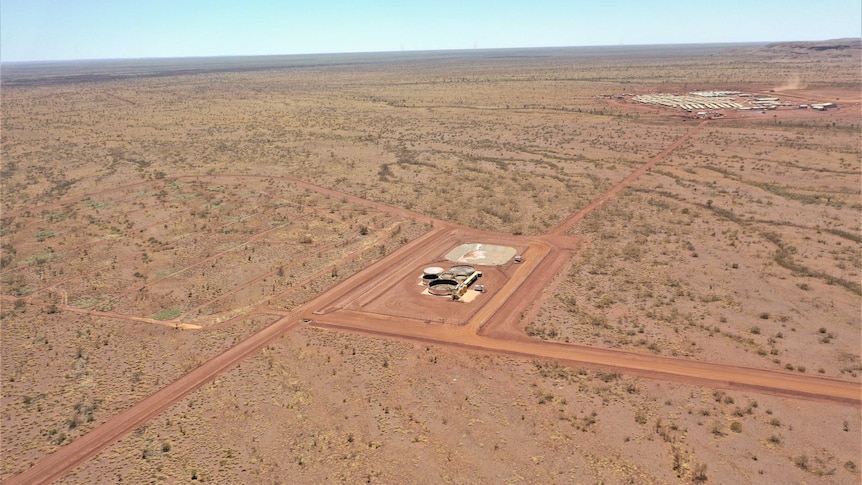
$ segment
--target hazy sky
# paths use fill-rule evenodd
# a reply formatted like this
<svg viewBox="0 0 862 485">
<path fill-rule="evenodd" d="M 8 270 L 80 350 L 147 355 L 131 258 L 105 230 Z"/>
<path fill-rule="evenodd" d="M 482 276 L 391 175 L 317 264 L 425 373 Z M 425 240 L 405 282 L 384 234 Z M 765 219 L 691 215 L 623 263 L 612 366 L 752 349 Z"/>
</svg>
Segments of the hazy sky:
<svg viewBox="0 0 862 485">
<path fill-rule="evenodd" d="M 207 0 L 0 0 L 0 57 L 1 61 L 281 54 L 556 46 L 812 40 L 862 36 L 862 2 L 858 0 L 725 0 L 721 1 L 643 0 L 440 0 L 423 2 L 376 0 L 329 1 Z"/>
</svg>

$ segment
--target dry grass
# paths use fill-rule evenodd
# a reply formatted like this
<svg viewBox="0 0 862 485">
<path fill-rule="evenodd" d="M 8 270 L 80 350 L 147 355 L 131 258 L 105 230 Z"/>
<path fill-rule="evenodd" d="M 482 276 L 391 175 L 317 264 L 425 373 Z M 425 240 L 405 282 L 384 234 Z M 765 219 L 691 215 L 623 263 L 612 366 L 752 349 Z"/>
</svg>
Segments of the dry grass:
<svg viewBox="0 0 862 485">
<path fill-rule="evenodd" d="M 287 312 L 431 228 L 418 214 L 505 233 L 544 233 L 687 132 L 692 124 L 667 111 L 608 102 L 600 94 L 710 88 L 764 91 L 795 80 L 809 89 L 788 92 L 822 101 L 837 97 L 842 110 L 778 118 L 713 121 L 643 178 L 572 229 L 589 244 L 528 328 L 533 336 L 852 379 L 860 378 L 860 125 L 858 104 L 843 106 L 860 88 L 858 50 L 799 53 L 798 48 L 773 47 L 754 51 L 644 50 L 600 55 L 592 51 L 548 51 L 546 57 L 438 57 L 345 65 L 327 61 L 316 66 L 35 85 L 4 84 L 2 127 L 2 369 L 2 479 L 11 476 L 276 318 L 253 313 L 254 307 Z M 858 482 L 860 420 L 854 408 L 641 380 L 598 369 L 576 369 L 308 329 L 291 334 L 187 398 L 73 472 L 61 483 L 206 481 L 238 483 L 301 482 L 582 482 Z M 387 211 L 282 178 L 291 177 L 417 213 Z M 201 332 L 183 332 L 161 325 L 165 320 L 203 325 Z M 153 324 L 124 320 L 129 316 L 150 318 Z M 117 313 L 83 315 L 75 309 Z"/>
<path fill-rule="evenodd" d="M 802 450 L 816 450 L 817 459 L 836 468 L 835 479 L 852 479 L 841 464 L 854 458 L 852 450 L 858 437 L 859 415 L 851 408 L 645 381 L 605 371 L 559 367 L 554 364 L 470 355 L 438 348 L 304 329 L 242 364 L 92 460 L 60 483 L 82 483 L 108 476 L 129 481 L 189 481 L 193 474 L 210 482 L 266 483 L 287 476 L 304 483 L 336 481 L 391 483 L 407 478 L 419 482 L 461 481 L 525 482 L 584 481 L 663 483 L 693 480 L 698 465 L 707 464 L 706 474 L 714 481 L 811 481 L 816 475 L 788 464 Z M 825 421 L 817 425 L 802 417 L 815 412 Z M 734 422 L 741 423 L 741 432 L 731 431 Z M 846 419 L 852 431 L 841 431 Z M 770 441 L 770 436 L 781 436 L 778 444 Z M 161 451 L 167 441 L 170 451 Z M 779 418 L 780 426 L 769 424 Z"/>
</svg>

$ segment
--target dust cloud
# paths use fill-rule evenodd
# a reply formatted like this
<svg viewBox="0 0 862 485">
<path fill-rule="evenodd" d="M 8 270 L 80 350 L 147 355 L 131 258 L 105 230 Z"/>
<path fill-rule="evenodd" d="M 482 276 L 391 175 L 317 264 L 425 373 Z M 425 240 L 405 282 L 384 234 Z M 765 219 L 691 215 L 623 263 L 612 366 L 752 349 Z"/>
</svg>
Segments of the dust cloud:
<svg viewBox="0 0 862 485">
<path fill-rule="evenodd" d="M 803 83 L 798 75 L 794 75 L 786 82 L 784 84 L 774 88 L 775 91 L 781 91 L 796 90 L 805 89 L 807 86 Z"/>
</svg>

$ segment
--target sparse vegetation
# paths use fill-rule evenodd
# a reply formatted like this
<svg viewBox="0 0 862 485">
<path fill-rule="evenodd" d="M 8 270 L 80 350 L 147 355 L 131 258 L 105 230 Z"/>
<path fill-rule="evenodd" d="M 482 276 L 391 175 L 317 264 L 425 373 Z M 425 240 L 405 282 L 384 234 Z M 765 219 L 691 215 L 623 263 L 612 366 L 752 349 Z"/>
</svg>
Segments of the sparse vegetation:
<svg viewBox="0 0 862 485">
<path fill-rule="evenodd" d="M 175 318 L 182 314 L 182 310 L 178 308 L 171 308 L 167 309 L 163 309 L 152 316 L 156 320 L 170 320 Z"/>
<path fill-rule="evenodd" d="M 645 51 L 638 60 L 580 54 L 562 49 L 543 58 L 447 56 L 422 61 L 307 65 L 273 69 L 131 76 L 111 80 L 9 85 L 4 64 L 0 246 L 4 418 L 0 430 L 4 453 L 0 478 L 5 480 L 332 287 L 445 221 L 504 234 L 542 235 L 685 135 L 693 124 L 676 113 L 597 96 L 618 92 L 723 85 L 748 91 L 782 82 L 786 72 L 796 72 L 813 86 L 803 96 L 859 96 L 858 55 L 854 50 L 806 54 L 762 49 L 700 53 Z M 159 482 L 178 478 L 209 483 L 307 482 L 392 483 L 417 481 L 413 469 L 432 466 L 437 482 L 707 482 L 725 482 L 809 480 L 834 474 L 834 482 L 858 482 L 859 416 L 844 406 L 758 395 L 742 390 L 718 391 L 627 376 L 619 372 L 548 361 L 536 362 L 320 329 L 301 324 L 75 470 L 73 481 Z M 859 293 L 860 255 L 858 110 L 843 108 L 825 113 L 780 110 L 775 123 L 752 117 L 709 121 L 653 168 L 570 229 L 572 262 L 520 320 L 531 337 L 754 367 L 858 381 L 860 337 Z M 422 314 L 426 326 L 451 325 Z M 813 414 L 824 417 L 827 426 L 809 425 Z M 181 331 L 178 325 L 200 325 L 205 331 Z"/>
</svg>

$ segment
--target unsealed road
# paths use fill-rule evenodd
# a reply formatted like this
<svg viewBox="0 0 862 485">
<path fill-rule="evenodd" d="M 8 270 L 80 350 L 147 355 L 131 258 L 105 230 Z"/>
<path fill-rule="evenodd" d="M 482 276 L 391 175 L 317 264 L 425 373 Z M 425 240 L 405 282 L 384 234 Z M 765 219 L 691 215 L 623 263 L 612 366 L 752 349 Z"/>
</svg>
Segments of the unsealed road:
<svg viewBox="0 0 862 485">
<path fill-rule="evenodd" d="M 706 121 L 693 128 L 667 148 L 550 232 L 548 236 L 534 240 L 530 245 L 536 258 L 517 270 L 516 274 L 498 294 L 465 326 L 425 325 L 401 321 L 394 317 L 376 318 L 361 313 L 340 310 L 338 301 L 355 290 L 384 268 L 415 262 L 418 256 L 435 252 L 434 237 L 456 226 L 433 220 L 438 228 L 415 240 L 243 341 L 227 350 L 140 402 L 50 455 L 26 471 L 7 480 L 6 484 L 47 484 L 63 476 L 136 428 L 159 414 L 187 395 L 293 329 L 304 318 L 321 320 L 309 322 L 321 327 L 413 341 L 427 342 L 475 351 L 529 358 L 555 359 L 570 365 L 589 364 L 615 368 L 632 375 L 716 387 L 737 389 L 858 406 L 862 403 L 862 386 L 855 382 L 791 373 L 704 362 L 612 349 L 532 340 L 525 335 L 512 332 L 508 321 L 529 307 L 537 288 L 543 288 L 569 259 L 571 248 L 557 245 L 566 239 L 563 234 L 592 211 L 614 196 L 665 157 L 707 123 Z M 406 210 L 364 200 L 304 182 L 292 180 L 302 187 L 368 204 L 385 211 L 416 217 Z M 325 315 L 315 315 L 315 309 L 331 308 Z M 525 238 L 512 237 L 513 243 L 523 243 Z M 256 309 L 251 314 L 266 313 L 265 309 Z M 505 327 L 506 331 L 494 332 L 494 327 Z M 432 221 L 423 215 L 420 220 Z"/>
</svg>

